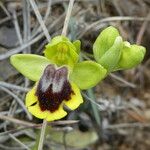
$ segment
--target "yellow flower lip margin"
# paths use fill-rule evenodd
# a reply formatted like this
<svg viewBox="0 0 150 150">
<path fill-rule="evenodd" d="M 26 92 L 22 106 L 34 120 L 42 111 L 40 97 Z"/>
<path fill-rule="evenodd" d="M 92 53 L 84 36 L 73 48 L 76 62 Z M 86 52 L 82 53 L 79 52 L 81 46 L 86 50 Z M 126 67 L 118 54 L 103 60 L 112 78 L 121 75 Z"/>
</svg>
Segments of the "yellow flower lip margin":
<svg viewBox="0 0 150 150">
<path fill-rule="evenodd" d="M 36 82 L 36 85 L 27 93 L 25 101 L 25 104 L 31 114 L 40 119 L 46 119 L 48 121 L 52 121 L 60 119 L 66 116 L 67 114 L 67 113 L 63 108 L 64 104 L 65 105 L 72 110 L 74 110 L 79 107 L 80 104 L 83 103 L 83 99 L 80 92 L 79 88 L 73 83 L 71 83 L 72 91 L 73 89 L 74 94 L 71 95 L 71 99 L 67 101 L 64 100 L 60 105 L 58 109 L 59 110 L 57 110 L 53 112 L 47 111 L 49 110 L 42 111 L 39 105 L 38 99 L 36 95 L 35 95 L 37 84 Z"/>
</svg>

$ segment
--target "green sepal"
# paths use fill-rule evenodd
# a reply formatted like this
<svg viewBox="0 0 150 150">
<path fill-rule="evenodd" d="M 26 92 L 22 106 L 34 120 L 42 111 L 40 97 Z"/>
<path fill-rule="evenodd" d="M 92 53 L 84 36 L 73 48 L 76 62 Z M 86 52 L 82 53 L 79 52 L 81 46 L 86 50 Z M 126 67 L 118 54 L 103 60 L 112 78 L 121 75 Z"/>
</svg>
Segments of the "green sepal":
<svg viewBox="0 0 150 150">
<path fill-rule="evenodd" d="M 114 69 L 118 63 L 119 60 L 121 55 L 121 50 L 123 46 L 123 42 L 121 37 L 119 36 L 118 36 L 115 41 L 112 47 L 107 51 L 106 52 L 98 61 L 98 63 L 102 65 L 103 67 L 107 69 L 108 73 L 114 70 Z"/>
<path fill-rule="evenodd" d="M 78 53 L 79 55 L 81 48 L 81 41 L 79 40 L 77 40 L 73 42 L 73 44 L 76 48 L 77 55 Z"/>
<path fill-rule="evenodd" d="M 59 66 L 66 65 L 67 65 L 72 68 L 73 68 L 74 64 L 76 64 L 78 60 L 79 57 L 77 53 L 76 52 L 76 47 L 71 43 L 69 39 L 63 36 L 57 36 L 53 38 L 50 43 L 46 45 L 46 49 L 44 51 L 45 58 L 46 56 L 50 61 Z"/>
<path fill-rule="evenodd" d="M 73 71 L 70 75 L 70 80 L 74 82 L 79 88 L 83 90 L 86 89 L 93 87 L 99 82 L 106 76 L 106 72 L 107 72 L 105 68 L 104 68 L 99 64 L 95 62 L 91 61 L 84 61 L 80 63 L 77 63 L 74 67 Z"/>
<path fill-rule="evenodd" d="M 110 49 L 114 43 L 115 39 L 119 36 L 119 33 L 117 29 L 112 26 L 110 26 L 103 30 L 97 38 L 93 46 L 93 50 L 94 56 L 96 61 L 100 61 L 99 60 L 106 52 L 106 51 Z"/>
<path fill-rule="evenodd" d="M 47 58 L 42 56 L 31 54 L 15 54 L 17 55 L 13 55 L 10 57 L 10 61 L 13 66 L 22 74 L 26 77 L 33 81 L 38 81 L 42 75 L 43 72 L 46 66 L 51 63 Z"/>
<path fill-rule="evenodd" d="M 145 47 L 137 45 L 133 44 L 135 45 L 130 45 L 130 43 L 128 42 L 124 42 L 124 44 L 121 55 L 120 59 L 116 68 L 116 70 L 130 69 L 136 66 L 141 63 L 144 58 L 146 50 Z"/>
</svg>

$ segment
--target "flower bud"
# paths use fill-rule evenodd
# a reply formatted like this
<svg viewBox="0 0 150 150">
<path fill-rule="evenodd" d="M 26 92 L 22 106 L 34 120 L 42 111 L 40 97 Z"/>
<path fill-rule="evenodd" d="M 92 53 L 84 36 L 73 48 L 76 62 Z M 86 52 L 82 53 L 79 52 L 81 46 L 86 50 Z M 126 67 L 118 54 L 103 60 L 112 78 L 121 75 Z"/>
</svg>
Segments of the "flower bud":
<svg viewBox="0 0 150 150">
<path fill-rule="evenodd" d="M 100 60 L 100 59 L 106 52 L 107 51 L 112 47 L 116 39 L 119 35 L 119 33 L 117 29 L 112 26 L 110 26 L 103 30 L 97 38 L 93 46 L 93 50 L 94 56 L 97 62 Z"/>
<path fill-rule="evenodd" d="M 136 45 L 130 45 L 129 43 L 125 42 L 124 41 L 124 46 L 122 50 L 122 52 L 118 65 L 117 70 L 124 69 L 129 69 L 134 67 L 141 63 L 144 58 L 145 53 L 146 51 L 145 47 Z"/>
<path fill-rule="evenodd" d="M 121 55 L 121 50 L 123 46 L 123 42 L 121 37 L 119 35 L 115 40 L 115 41 L 112 47 L 107 51 L 106 52 L 100 59 L 98 62 L 100 64 L 105 68 L 106 68 L 108 73 L 114 70 L 114 69 L 118 63 L 119 60 Z"/>
</svg>

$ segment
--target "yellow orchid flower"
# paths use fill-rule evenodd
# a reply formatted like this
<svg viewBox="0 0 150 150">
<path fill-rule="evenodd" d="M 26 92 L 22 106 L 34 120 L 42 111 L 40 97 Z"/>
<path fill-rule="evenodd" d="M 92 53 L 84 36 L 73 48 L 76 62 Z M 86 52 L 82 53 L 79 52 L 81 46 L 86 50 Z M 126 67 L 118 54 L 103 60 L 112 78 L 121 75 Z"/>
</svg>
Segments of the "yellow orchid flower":
<svg viewBox="0 0 150 150">
<path fill-rule="evenodd" d="M 88 61 L 78 62 L 79 55 L 80 46 L 79 48 L 80 42 L 76 41 L 72 44 L 69 39 L 65 37 L 61 36 L 56 36 L 46 47 L 44 53 L 45 57 L 37 55 L 31 54 L 17 54 L 10 57 L 11 63 L 18 71 L 31 80 L 36 82 L 35 86 L 26 94 L 25 104 L 31 114 L 38 118 L 48 120 L 46 121 L 51 121 L 60 119 L 66 116 L 68 112 L 63 108 L 67 107 L 71 110 L 75 110 L 82 102 L 83 104 L 83 99 L 80 92 L 80 89 L 86 89 L 90 88 L 94 86 L 101 80 L 105 77 L 106 73 L 106 69 L 104 69 L 101 65 L 97 63 L 92 61 Z"/>
<path fill-rule="evenodd" d="M 68 107 L 69 109 L 73 110 L 77 108 L 83 101 L 80 91 L 76 84 L 72 83 L 68 80 L 68 70 L 66 66 L 61 67 L 57 68 L 55 65 L 49 64 L 45 69 L 43 74 L 40 79 L 32 89 L 27 93 L 26 98 L 26 105 L 30 113 L 37 117 L 38 118 L 43 119 L 47 119 L 45 120 L 50 121 L 57 120 L 66 116 L 67 114 L 63 107 L 64 105 Z"/>
</svg>

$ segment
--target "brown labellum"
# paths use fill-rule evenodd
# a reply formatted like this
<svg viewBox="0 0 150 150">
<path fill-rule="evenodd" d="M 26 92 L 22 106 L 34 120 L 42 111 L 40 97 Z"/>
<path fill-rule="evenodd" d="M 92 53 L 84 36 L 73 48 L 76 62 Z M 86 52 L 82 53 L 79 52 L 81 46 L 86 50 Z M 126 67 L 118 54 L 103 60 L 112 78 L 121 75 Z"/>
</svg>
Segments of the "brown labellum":
<svg viewBox="0 0 150 150">
<path fill-rule="evenodd" d="M 67 67 L 64 66 L 59 68 L 56 68 L 55 65 L 51 64 L 46 67 L 42 76 L 37 86 L 36 96 L 38 97 L 40 107 L 42 111 L 48 110 L 51 112 L 53 112 L 57 110 L 62 102 L 64 100 L 69 101 L 67 100 L 71 99 L 71 94 L 73 94 L 73 92 L 71 88 L 71 86 L 68 80 L 68 71 Z"/>
</svg>

